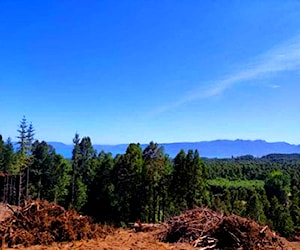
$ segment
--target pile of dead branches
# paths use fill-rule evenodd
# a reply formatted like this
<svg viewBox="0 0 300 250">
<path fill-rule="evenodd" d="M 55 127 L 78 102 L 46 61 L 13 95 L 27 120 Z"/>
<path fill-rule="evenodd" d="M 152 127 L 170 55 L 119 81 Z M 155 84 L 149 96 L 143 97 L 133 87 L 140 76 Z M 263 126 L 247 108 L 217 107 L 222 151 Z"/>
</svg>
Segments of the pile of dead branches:
<svg viewBox="0 0 300 250">
<path fill-rule="evenodd" d="M 160 232 L 159 237 L 162 241 L 171 243 L 178 242 L 186 242 L 191 244 L 195 247 L 199 248 L 203 250 L 210 249 L 286 249 L 285 246 L 284 241 L 266 226 L 264 227 L 253 221 L 235 215 L 225 216 L 222 213 L 213 211 L 207 208 L 199 208 L 187 211 L 179 216 L 169 218 L 166 223 L 167 225 L 166 230 Z"/>
<path fill-rule="evenodd" d="M 87 239 L 98 237 L 105 237 L 111 229 L 105 228 L 93 223 L 89 217 L 79 215 L 76 211 L 67 211 L 62 207 L 46 201 L 39 200 L 31 202 L 18 210 L 12 212 L 14 213 L 0 224 L 0 245 L 6 244 L 10 247 L 17 245 L 27 246 L 41 244 L 50 244 L 54 242 L 72 241 L 76 240 Z"/>
</svg>

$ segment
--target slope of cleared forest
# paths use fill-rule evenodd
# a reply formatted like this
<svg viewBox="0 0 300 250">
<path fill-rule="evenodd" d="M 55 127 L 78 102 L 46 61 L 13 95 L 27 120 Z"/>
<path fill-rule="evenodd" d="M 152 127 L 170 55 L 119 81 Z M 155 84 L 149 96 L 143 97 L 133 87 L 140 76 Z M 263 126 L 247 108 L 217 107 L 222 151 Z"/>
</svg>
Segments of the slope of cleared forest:
<svg viewBox="0 0 300 250">
<path fill-rule="evenodd" d="M 41 200 L 31 202 L 21 207 L 12 207 L 1 204 L 0 215 L 1 220 L 0 229 L 1 249 L 9 248 L 30 249 L 131 249 L 193 249 L 193 247 L 200 249 L 254 249 L 258 250 L 267 249 L 289 250 L 290 249 L 300 249 L 300 243 L 292 243 L 279 236 L 267 226 L 260 225 L 254 221 L 234 215 L 227 216 L 222 212 L 216 212 L 206 207 L 197 208 L 192 210 L 185 211 L 180 216 L 171 217 L 163 223 L 157 224 L 144 224 L 140 222 L 135 222 L 132 229 L 119 229 L 109 226 L 96 224 L 91 221 L 89 217 L 80 215 L 73 210 L 68 211 L 58 205 Z"/>
</svg>

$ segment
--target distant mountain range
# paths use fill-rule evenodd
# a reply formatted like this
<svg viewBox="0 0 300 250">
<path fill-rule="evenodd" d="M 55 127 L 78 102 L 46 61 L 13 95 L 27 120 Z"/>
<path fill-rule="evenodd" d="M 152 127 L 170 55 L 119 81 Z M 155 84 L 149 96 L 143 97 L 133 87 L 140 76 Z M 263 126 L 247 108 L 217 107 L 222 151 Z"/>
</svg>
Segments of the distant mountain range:
<svg viewBox="0 0 300 250">
<path fill-rule="evenodd" d="M 300 153 L 300 145 L 295 145 L 284 142 L 267 142 L 263 140 L 239 140 L 216 140 L 212 141 L 190 142 L 162 143 L 160 145 L 164 147 L 166 153 L 173 157 L 182 149 L 186 151 L 190 149 L 197 149 L 199 152 L 201 157 L 214 158 L 227 158 L 240 156 L 245 155 L 252 155 L 256 157 L 260 157 L 269 154 L 276 153 L 287 154 L 296 153 Z M 113 155 L 125 153 L 128 144 L 109 145 L 105 145 L 93 144 L 94 148 L 99 152 L 102 150 L 106 152 L 111 152 Z M 47 142 L 55 148 L 57 153 L 61 154 L 65 157 L 70 158 L 72 153 L 73 145 L 69 145 L 58 142 Z M 144 149 L 148 144 L 141 144 L 141 147 Z"/>
</svg>

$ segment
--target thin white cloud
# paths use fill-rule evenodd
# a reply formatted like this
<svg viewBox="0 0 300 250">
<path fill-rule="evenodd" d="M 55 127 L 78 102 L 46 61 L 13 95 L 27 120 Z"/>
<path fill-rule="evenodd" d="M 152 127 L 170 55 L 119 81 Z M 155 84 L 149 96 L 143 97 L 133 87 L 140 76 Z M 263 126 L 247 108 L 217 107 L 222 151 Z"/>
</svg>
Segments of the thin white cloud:
<svg viewBox="0 0 300 250">
<path fill-rule="evenodd" d="M 275 89 L 280 88 L 280 85 L 268 85 L 268 87 Z"/>
<path fill-rule="evenodd" d="M 209 87 L 194 89 L 189 92 L 184 94 L 184 96 L 176 101 L 157 108 L 151 111 L 148 116 L 152 117 L 187 103 L 197 100 L 211 97 L 219 95 L 231 88 L 240 83 L 265 77 L 278 73 L 286 71 L 296 71 L 300 70 L 300 36 L 297 36 L 274 48 L 254 59 L 241 70 L 232 74 L 226 76 L 222 79 L 213 82 Z M 271 85 L 268 87 L 276 88 L 281 87 L 278 85 Z"/>
</svg>

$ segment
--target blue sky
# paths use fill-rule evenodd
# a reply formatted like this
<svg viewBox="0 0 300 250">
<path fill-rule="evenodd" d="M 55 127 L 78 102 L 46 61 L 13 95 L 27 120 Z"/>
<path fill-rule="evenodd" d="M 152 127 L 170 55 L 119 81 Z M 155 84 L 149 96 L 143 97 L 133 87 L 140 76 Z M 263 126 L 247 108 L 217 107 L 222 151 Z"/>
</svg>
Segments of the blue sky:
<svg viewBox="0 0 300 250">
<path fill-rule="evenodd" d="M 146 143 L 152 140 L 159 142 L 198 141 L 220 139 L 263 139 L 269 141 L 285 141 L 300 145 L 300 1 L 185 1 L 173 0 L 151 1 L 19 1 L 1 0 L 0 5 L 0 113 L 1 120 L 0 133 L 5 137 L 16 138 L 18 125 L 23 115 L 35 126 L 37 139 L 71 143 L 76 131 L 82 136 L 90 136 L 93 142 L 109 144 L 136 142 Z"/>
</svg>

